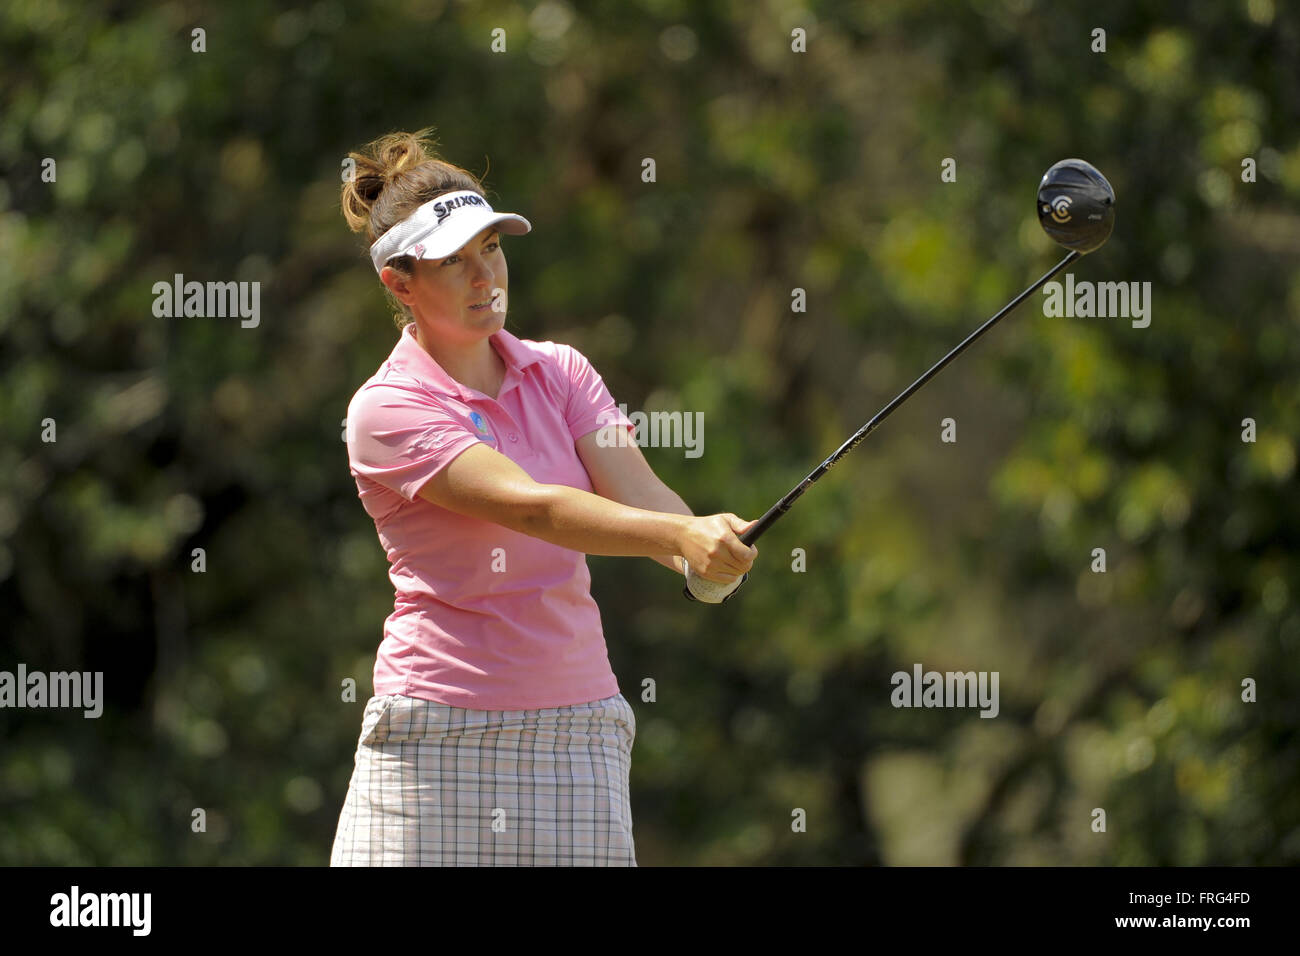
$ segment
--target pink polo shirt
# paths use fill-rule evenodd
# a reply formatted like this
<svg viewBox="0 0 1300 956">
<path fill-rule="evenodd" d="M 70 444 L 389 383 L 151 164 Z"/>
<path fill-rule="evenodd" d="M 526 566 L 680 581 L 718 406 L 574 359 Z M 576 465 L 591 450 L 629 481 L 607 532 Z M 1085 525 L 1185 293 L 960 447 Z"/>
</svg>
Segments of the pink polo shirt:
<svg viewBox="0 0 1300 956">
<path fill-rule="evenodd" d="M 413 323 L 406 326 L 387 360 L 351 399 L 346 419 L 350 471 L 388 557 L 395 594 L 394 610 L 386 621 L 374 672 L 374 693 L 405 695 L 478 710 L 519 710 L 585 703 L 617 694 L 585 555 L 483 520 L 457 514 L 417 496 L 422 486 L 463 451 L 480 442 L 508 456 L 539 483 L 568 485 L 590 492 L 594 489 L 574 445 L 579 437 L 613 422 L 635 427 L 619 410 L 598 373 L 581 353 L 566 344 L 523 340 L 502 329 L 489 340 L 508 368 L 496 400 L 454 381 L 415 340 Z"/>
</svg>

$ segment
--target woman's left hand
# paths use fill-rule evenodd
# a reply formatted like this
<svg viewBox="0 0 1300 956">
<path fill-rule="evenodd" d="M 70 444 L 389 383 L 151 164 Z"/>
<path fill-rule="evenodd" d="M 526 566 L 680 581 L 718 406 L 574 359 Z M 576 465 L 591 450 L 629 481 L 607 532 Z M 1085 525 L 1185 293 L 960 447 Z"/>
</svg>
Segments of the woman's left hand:
<svg viewBox="0 0 1300 956">
<path fill-rule="evenodd" d="M 686 585 L 682 593 L 689 599 L 704 603 L 717 604 L 725 603 L 744 583 L 748 577 L 748 572 L 736 578 L 730 584 L 720 584 L 693 574 L 687 561 L 683 557 L 683 565 L 685 569 Z"/>
</svg>

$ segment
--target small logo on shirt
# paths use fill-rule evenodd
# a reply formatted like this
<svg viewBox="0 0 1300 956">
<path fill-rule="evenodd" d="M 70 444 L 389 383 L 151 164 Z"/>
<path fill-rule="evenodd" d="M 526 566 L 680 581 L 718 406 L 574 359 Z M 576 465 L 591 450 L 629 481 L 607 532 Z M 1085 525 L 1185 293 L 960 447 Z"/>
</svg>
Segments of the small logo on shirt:
<svg viewBox="0 0 1300 956">
<path fill-rule="evenodd" d="M 478 411 L 473 411 L 470 417 L 477 431 L 479 438 L 489 445 L 496 446 L 496 440 L 489 428 L 485 419 Z"/>
</svg>

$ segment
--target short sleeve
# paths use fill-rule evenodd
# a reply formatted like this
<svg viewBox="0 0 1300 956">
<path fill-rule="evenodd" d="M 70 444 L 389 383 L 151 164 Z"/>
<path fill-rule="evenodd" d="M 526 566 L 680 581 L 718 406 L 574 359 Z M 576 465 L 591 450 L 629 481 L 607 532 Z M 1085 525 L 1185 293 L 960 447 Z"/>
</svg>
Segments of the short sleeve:
<svg viewBox="0 0 1300 956">
<path fill-rule="evenodd" d="M 469 422 L 444 406 L 433 396 L 417 388 L 380 384 L 366 386 L 354 396 L 349 406 L 346 427 L 349 462 L 354 474 L 368 478 L 413 502 L 426 482 L 468 448 L 480 441 Z"/>
<path fill-rule="evenodd" d="M 568 394 L 565 411 L 566 421 L 574 441 L 595 430 L 611 424 L 620 424 L 633 429 L 633 424 L 615 402 L 600 376 L 585 356 L 571 346 L 555 342 L 557 363 L 568 383 Z"/>
</svg>

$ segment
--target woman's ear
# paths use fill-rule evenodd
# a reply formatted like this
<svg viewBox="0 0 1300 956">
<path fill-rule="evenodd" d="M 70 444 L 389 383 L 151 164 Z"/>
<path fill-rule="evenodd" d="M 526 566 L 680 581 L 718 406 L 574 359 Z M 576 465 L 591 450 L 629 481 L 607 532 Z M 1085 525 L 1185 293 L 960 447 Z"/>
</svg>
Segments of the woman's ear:
<svg viewBox="0 0 1300 956">
<path fill-rule="evenodd" d="M 397 299 L 405 304 L 409 304 L 414 295 L 411 285 L 412 279 L 390 266 L 385 266 L 379 274 L 381 280 Z"/>
</svg>

